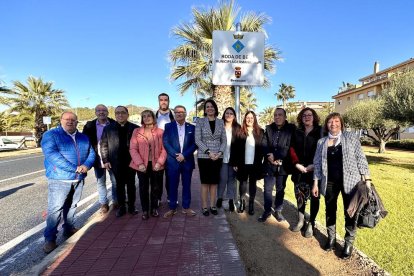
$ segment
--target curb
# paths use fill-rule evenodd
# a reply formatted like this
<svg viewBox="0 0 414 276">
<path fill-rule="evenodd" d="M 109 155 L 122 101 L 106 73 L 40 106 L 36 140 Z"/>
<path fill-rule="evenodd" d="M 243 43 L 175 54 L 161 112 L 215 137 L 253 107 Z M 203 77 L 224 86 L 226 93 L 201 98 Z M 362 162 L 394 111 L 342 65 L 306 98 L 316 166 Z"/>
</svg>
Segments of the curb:
<svg viewBox="0 0 414 276">
<path fill-rule="evenodd" d="M 106 219 L 110 212 L 104 215 L 101 214 L 99 210 L 98 210 L 89 218 L 85 225 L 80 228 L 78 232 L 77 232 L 72 236 L 61 244 L 57 248 L 47 255 L 45 257 L 40 263 L 34 266 L 29 270 L 28 275 L 40 275 L 61 256 L 76 245 L 76 244 L 83 236 L 87 231 L 97 223 Z"/>
</svg>

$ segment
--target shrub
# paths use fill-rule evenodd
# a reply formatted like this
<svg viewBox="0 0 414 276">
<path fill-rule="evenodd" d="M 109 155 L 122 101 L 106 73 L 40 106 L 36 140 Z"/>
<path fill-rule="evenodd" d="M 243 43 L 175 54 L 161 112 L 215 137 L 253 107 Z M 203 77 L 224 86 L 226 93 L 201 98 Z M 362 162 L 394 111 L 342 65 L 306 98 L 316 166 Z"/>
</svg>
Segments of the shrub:
<svg viewBox="0 0 414 276">
<path fill-rule="evenodd" d="M 401 140 L 392 140 L 388 142 L 387 141 L 386 147 L 403 149 L 412 150 L 414 150 L 414 139 L 403 139 Z"/>
</svg>

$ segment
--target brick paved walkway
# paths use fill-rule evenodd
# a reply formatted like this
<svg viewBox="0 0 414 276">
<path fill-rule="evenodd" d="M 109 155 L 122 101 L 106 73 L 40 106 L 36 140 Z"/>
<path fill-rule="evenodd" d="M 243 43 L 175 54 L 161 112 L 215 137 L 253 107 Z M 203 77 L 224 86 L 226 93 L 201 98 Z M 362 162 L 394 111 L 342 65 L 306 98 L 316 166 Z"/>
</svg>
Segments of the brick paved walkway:
<svg viewBox="0 0 414 276">
<path fill-rule="evenodd" d="M 200 183 L 197 169 L 193 172 L 192 193 L 192 208 L 199 213 L 193 217 L 188 217 L 181 213 L 181 208 L 173 218 L 166 219 L 161 216 L 168 210 L 165 203 L 160 209 L 160 217 L 142 221 L 141 212 L 135 216 L 127 215 L 117 219 L 114 212 L 110 212 L 105 218 L 95 224 L 74 244 L 70 247 L 44 271 L 42 275 L 162 275 L 245 275 L 245 270 L 224 213 L 221 209 L 218 216 L 205 217 L 201 214 L 200 193 Z M 136 206 L 141 210 L 139 201 Z"/>
</svg>

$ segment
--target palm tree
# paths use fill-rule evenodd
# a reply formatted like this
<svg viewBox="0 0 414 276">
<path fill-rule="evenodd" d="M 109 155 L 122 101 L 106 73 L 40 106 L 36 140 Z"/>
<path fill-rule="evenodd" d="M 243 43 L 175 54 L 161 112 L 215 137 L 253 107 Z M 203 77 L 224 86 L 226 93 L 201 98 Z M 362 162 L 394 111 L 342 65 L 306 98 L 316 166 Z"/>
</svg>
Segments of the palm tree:
<svg viewBox="0 0 414 276">
<path fill-rule="evenodd" d="M 42 78 L 29 77 L 27 81 L 27 86 L 19 81 L 13 81 L 13 88 L 7 91 L 0 92 L 7 96 L 6 100 L 10 106 L 10 111 L 24 112 L 30 114 L 34 114 L 35 136 L 38 142 L 42 135 L 46 130 L 46 126 L 43 122 L 43 117 L 56 115 L 64 110 L 64 109 L 70 107 L 62 89 L 52 89 L 53 82 L 43 82 Z"/>
<path fill-rule="evenodd" d="M 268 125 L 269 124 L 273 122 L 274 110 L 276 108 L 272 107 L 266 107 L 263 111 L 259 113 L 259 121 L 262 126 Z"/>
<path fill-rule="evenodd" d="M 277 98 L 277 100 L 281 100 L 282 102 L 283 108 L 286 108 L 286 102 L 290 99 L 294 98 L 295 96 L 295 88 L 291 85 L 286 85 L 285 83 L 281 83 L 279 87 L 280 87 L 277 93 L 275 93 L 275 95 Z"/>
<path fill-rule="evenodd" d="M 248 111 L 254 111 L 257 107 L 257 100 L 254 94 L 254 93 L 247 89 L 242 88 L 240 94 L 240 107 L 241 113 L 242 115 L 246 113 Z"/>
<path fill-rule="evenodd" d="M 178 85 L 179 91 L 183 94 L 192 88 L 195 94 L 204 93 L 214 98 L 217 102 L 220 109 L 224 109 L 231 102 L 232 86 L 216 86 L 212 84 L 212 73 L 210 68 L 212 63 L 212 35 L 214 30 L 222 30 L 226 31 L 235 30 L 235 25 L 240 9 L 234 5 L 234 0 L 229 1 L 221 1 L 219 8 L 211 8 L 206 10 L 192 9 L 193 19 L 190 23 L 182 23 L 171 30 L 175 37 L 182 41 L 182 43 L 169 52 L 169 58 L 172 64 L 172 71 L 170 78 L 174 81 L 180 79 L 184 81 Z M 259 14 L 249 12 L 239 18 L 242 27 L 242 31 L 257 32 L 265 32 L 263 25 L 270 22 L 270 18 L 263 13 Z M 273 72 L 275 68 L 275 62 L 280 59 L 280 52 L 271 46 L 265 45 L 264 69 L 268 72 Z M 264 87 L 270 86 L 269 81 L 265 78 Z"/>
</svg>

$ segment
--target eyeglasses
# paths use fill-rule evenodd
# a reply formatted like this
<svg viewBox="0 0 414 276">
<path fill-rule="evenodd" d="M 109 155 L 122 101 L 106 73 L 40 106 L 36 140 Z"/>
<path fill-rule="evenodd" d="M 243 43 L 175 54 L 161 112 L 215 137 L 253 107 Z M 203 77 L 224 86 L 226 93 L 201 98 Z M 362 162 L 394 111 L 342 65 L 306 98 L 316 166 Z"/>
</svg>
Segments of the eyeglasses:
<svg viewBox="0 0 414 276">
<path fill-rule="evenodd" d="M 313 114 L 303 114 L 302 117 L 303 118 L 309 117 L 313 117 Z"/>
<path fill-rule="evenodd" d="M 187 112 L 173 112 L 176 114 L 185 114 Z"/>
<path fill-rule="evenodd" d="M 129 114 L 127 112 L 123 111 L 119 111 L 114 113 L 116 114 L 114 115 L 124 115 Z"/>
</svg>

